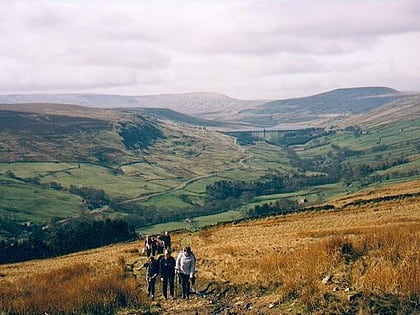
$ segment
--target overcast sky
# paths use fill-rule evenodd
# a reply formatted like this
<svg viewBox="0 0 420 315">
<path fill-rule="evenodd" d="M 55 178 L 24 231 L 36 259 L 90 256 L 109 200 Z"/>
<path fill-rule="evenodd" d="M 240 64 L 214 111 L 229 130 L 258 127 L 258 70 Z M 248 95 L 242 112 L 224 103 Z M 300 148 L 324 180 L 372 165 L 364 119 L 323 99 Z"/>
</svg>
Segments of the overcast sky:
<svg viewBox="0 0 420 315">
<path fill-rule="evenodd" d="M 420 0 L 349 1 L 243 0 L 143 0 L 46 0 L 0 1 L 0 94 L 35 93 L 97 93 L 137 95 L 207 91 L 223 93 L 233 97 L 246 99 L 265 98 L 284 98 L 309 95 L 341 87 L 370 86 L 387 86 L 402 90 L 420 90 Z"/>
</svg>

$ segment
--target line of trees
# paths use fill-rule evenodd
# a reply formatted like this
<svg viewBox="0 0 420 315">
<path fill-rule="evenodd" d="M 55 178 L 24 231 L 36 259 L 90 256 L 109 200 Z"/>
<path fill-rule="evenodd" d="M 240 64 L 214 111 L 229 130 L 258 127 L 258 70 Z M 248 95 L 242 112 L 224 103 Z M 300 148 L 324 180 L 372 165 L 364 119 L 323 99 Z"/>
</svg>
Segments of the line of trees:
<svg viewBox="0 0 420 315">
<path fill-rule="evenodd" d="M 302 174 L 292 174 L 288 175 L 275 174 L 263 177 L 261 181 L 250 181 L 252 182 L 224 180 L 216 182 L 206 186 L 207 204 L 219 200 L 228 200 L 229 198 L 244 199 L 249 199 L 256 196 L 284 193 L 300 190 L 306 187 L 328 184 L 336 181 L 336 177 L 326 174 L 322 174 L 310 176 L 306 176 Z"/>
<path fill-rule="evenodd" d="M 31 232 L 23 238 L 6 241 L 0 241 L 0 263 L 9 263 L 23 261 L 32 259 L 52 257 L 92 248 L 98 247 L 109 244 L 131 240 L 137 238 L 133 229 L 129 227 L 128 223 L 122 220 L 112 220 L 108 219 L 104 221 L 87 221 L 65 225 L 57 225 L 51 228 L 47 229 L 37 226 L 33 228 Z"/>
<path fill-rule="evenodd" d="M 331 210 L 336 208 L 332 205 L 304 207 L 298 205 L 294 202 L 286 199 L 282 199 L 273 203 L 265 203 L 261 205 L 257 205 L 246 212 L 247 216 L 252 218 L 265 216 L 272 215 L 284 215 L 296 212 L 303 211 L 312 211 Z"/>
</svg>

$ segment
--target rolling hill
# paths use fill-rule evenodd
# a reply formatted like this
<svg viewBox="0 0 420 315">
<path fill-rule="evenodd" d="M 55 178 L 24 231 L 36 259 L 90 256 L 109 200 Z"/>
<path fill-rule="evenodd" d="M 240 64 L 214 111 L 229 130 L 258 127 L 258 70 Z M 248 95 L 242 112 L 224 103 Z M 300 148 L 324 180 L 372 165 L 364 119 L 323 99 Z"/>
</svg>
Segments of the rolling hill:
<svg viewBox="0 0 420 315">
<path fill-rule="evenodd" d="M 162 108 L 166 108 L 186 114 L 212 116 L 220 112 L 225 113 L 236 112 L 242 109 L 251 107 L 266 102 L 262 100 L 239 100 L 222 94 L 205 92 L 174 94 L 135 96 L 92 94 L 32 94 L 10 95 L 0 95 L 0 104 L 40 103 L 70 104 L 83 106 L 105 108 L 129 107 Z"/>
<path fill-rule="evenodd" d="M 366 127 L 370 127 L 393 123 L 400 121 L 405 121 L 418 119 L 420 116 L 420 93 L 415 95 L 407 96 L 385 104 L 377 108 L 372 109 L 366 113 L 353 115 L 338 123 L 341 125 L 358 125 Z"/>
<path fill-rule="evenodd" d="M 355 115 L 363 116 L 373 110 L 378 109 L 387 104 L 393 103 L 395 107 L 399 106 L 398 101 L 405 102 L 412 102 L 411 96 L 386 87 L 365 87 L 361 88 L 351 88 L 339 89 L 307 97 L 281 100 L 273 101 L 265 103 L 255 108 L 241 111 L 236 119 L 265 127 L 288 126 L 325 126 L 336 123 L 344 118 Z"/>
<path fill-rule="evenodd" d="M 151 116 L 157 119 L 171 121 L 179 123 L 205 127 L 211 127 L 223 129 L 236 128 L 238 126 L 231 124 L 222 122 L 215 120 L 211 120 L 203 119 L 189 115 L 176 111 L 166 108 L 124 108 L 123 111 L 130 112 L 134 112 L 138 113 L 142 115 Z"/>
<path fill-rule="evenodd" d="M 163 118 L 205 126 L 211 126 L 228 129 L 277 128 L 286 128 L 320 126 L 335 124 L 351 116 L 358 115 L 363 118 L 364 113 L 371 117 L 370 112 L 385 105 L 392 103 L 394 107 L 405 106 L 409 103 L 415 101 L 413 94 L 403 93 L 389 87 L 361 87 L 359 88 L 344 88 L 306 97 L 267 101 L 268 100 L 239 100 L 222 94 L 212 93 L 193 93 L 135 96 L 89 94 L 44 94 L 22 95 L 0 95 L 0 104 L 35 103 L 49 103 L 70 104 L 100 108 L 124 108 L 128 109 L 143 108 L 143 113 L 148 112 Z M 183 116 L 179 114 L 188 115 L 193 117 Z"/>
<path fill-rule="evenodd" d="M 313 114 L 321 114 L 325 113 L 334 114 L 355 114 L 367 111 L 404 96 L 394 89 L 383 87 L 364 87 L 362 88 L 347 88 L 339 89 L 307 97 L 275 101 L 266 103 L 257 110 L 250 112 L 272 114 L 278 113 L 278 108 L 286 109 L 307 111 Z"/>
<path fill-rule="evenodd" d="M 337 126 L 325 129 L 269 130 L 246 134 L 250 139 L 246 142 L 202 126 L 230 127 L 165 109 L 114 108 L 104 109 L 62 104 L 0 104 L 0 257 L 6 262 L 32 258 L 42 258 L 66 254 L 60 257 L 0 265 L 0 313 L 43 313 L 190 314 L 212 314 L 225 313 L 270 314 L 289 313 L 312 314 L 338 313 L 343 314 L 408 314 L 418 312 L 419 232 L 420 120 L 418 116 L 418 95 L 402 97 L 366 112 L 350 115 Z M 155 301 L 147 300 L 145 294 L 143 264 L 146 258 L 139 255 L 143 240 L 103 247 L 88 251 L 68 253 L 96 246 L 95 240 L 107 240 L 109 226 L 127 233 L 129 225 L 141 234 L 172 230 L 174 250 L 190 244 L 198 257 L 197 288 L 200 292 L 188 301 L 161 299 L 159 290 Z"/>
<path fill-rule="evenodd" d="M 2 202 L 0 206 L 0 217 L 8 217 L 21 222 L 29 221 L 39 223 L 46 222 L 51 218 L 61 219 L 78 216 L 80 211 L 86 208 L 85 201 L 70 191 L 72 185 L 91 193 L 103 190 L 107 196 L 106 200 L 115 200 L 115 204 L 124 200 L 141 201 L 171 191 L 174 195 L 160 202 L 160 207 L 171 207 L 182 210 L 186 215 L 201 202 L 203 185 L 197 192 L 190 190 L 188 198 L 177 192 L 200 180 L 204 182 L 215 175 L 233 169 L 240 168 L 237 164 L 244 154 L 231 138 L 222 134 L 211 132 L 195 126 L 164 122 L 166 115 L 177 115 L 177 120 L 193 119 L 188 116 L 166 110 L 157 118 L 158 109 L 155 113 L 135 110 L 101 109 L 71 105 L 49 104 L 10 104 L 0 106 L 0 198 Z M 143 208 L 134 210 L 126 206 L 120 213 L 136 217 L 133 212 L 147 213 Z M 74 199 L 73 208 L 66 200 Z M 48 210 L 54 207 L 57 209 L 55 214 Z M 33 202 L 33 196 L 37 196 L 37 202 Z M 149 222 L 156 221 L 159 216 Z"/>
</svg>

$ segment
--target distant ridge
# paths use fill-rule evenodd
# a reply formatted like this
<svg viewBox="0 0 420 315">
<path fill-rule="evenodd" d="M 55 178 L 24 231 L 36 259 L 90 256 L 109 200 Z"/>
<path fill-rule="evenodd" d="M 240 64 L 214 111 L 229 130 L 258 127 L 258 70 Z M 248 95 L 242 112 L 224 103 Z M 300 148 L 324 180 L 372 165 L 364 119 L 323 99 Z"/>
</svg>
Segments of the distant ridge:
<svg viewBox="0 0 420 315">
<path fill-rule="evenodd" d="M 222 94 L 207 92 L 199 92 L 195 93 L 134 96 L 96 94 L 30 94 L 0 95 L 0 104 L 35 103 L 49 103 L 78 105 L 91 107 L 110 108 L 140 107 L 155 108 L 166 108 L 187 114 L 198 114 L 211 113 L 223 111 L 224 112 L 237 111 L 255 106 L 267 102 L 264 100 L 243 100 L 232 98 Z"/>
<path fill-rule="evenodd" d="M 397 106 L 399 101 L 414 95 L 414 93 L 403 93 L 388 87 L 356 87 L 352 88 L 342 88 L 310 96 L 299 98 L 295 98 L 271 101 L 251 109 L 247 109 L 242 111 L 237 115 L 236 120 L 252 124 L 263 127 L 276 128 L 293 127 L 291 128 L 304 127 L 327 126 L 336 123 L 354 115 L 361 115 L 366 114 L 385 105 L 394 102 Z"/>
<path fill-rule="evenodd" d="M 402 97 L 405 95 L 394 89 L 386 87 L 361 87 L 359 88 L 341 88 L 307 97 L 287 99 L 267 102 L 253 113 L 276 113 L 279 107 L 298 110 L 304 110 L 314 114 L 321 114 L 326 112 L 330 113 L 347 114 L 355 114 L 367 111 Z"/>
<path fill-rule="evenodd" d="M 135 110 L 142 111 L 146 114 L 180 122 L 205 126 L 223 127 L 236 126 L 240 128 L 299 128 L 331 125 L 355 115 L 361 115 L 380 112 L 380 108 L 387 104 L 394 103 L 397 107 L 400 102 L 416 93 L 403 93 L 392 88 L 377 86 L 361 87 L 341 88 L 305 97 L 269 101 L 263 100 L 240 100 L 222 94 L 207 92 L 134 96 L 90 94 L 43 94 L 21 95 L 0 95 L 0 104 L 39 103 L 71 104 L 104 110 L 104 109 Z M 396 112 L 389 114 L 395 116 Z M 415 99 L 410 99 L 409 104 Z M 399 117 L 404 116 L 399 112 Z"/>
</svg>

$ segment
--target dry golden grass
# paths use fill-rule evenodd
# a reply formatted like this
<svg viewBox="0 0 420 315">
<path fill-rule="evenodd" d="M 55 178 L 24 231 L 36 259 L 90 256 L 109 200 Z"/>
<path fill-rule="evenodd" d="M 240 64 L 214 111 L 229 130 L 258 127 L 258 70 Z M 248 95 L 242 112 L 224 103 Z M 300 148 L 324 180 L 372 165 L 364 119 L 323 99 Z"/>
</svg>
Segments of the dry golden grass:
<svg viewBox="0 0 420 315">
<path fill-rule="evenodd" d="M 419 308 L 420 284 L 419 268 L 420 264 L 420 198 L 416 197 L 372 203 L 344 208 L 339 207 L 355 200 L 376 198 L 382 196 L 420 192 L 420 183 L 413 182 L 375 191 L 368 191 L 334 201 L 338 210 L 318 212 L 311 212 L 275 217 L 212 228 L 193 233 L 173 235 L 174 244 L 178 247 L 186 242 L 192 246 L 198 259 L 198 287 L 204 287 L 209 282 L 226 283 L 232 288 L 253 288 L 242 291 L 225 303 L 239 304 L 243 301 L 251 301 L 255 307 L 250 313 L 259 311 L 265 314 L 277 314 L 289 310 L 304 313 L 351 313 L 367 314 L 382 313 L 404 314 Z M 140 257 L 136 250 L 141 247 L 141 241 L 111 246 L 52 259 L 0 266 L 0 287 L 5 284 L 14 285 L 22 280 L 46 278 L 45 273 L 82 263 L 88 264 L 88 270 L 95 270 L 95 277 L 110 274 L 117 268 L 125 264 L 138 266 L 144 261 L 144 257 Z M 194 306 L 200 307 L 200 314 L 207 314 L 205 310 L 215 306 L 201 299 L 187 303 L 163 304 L 162 312 L 184 314 L 190 314 L 188 310 Z M 279 303 L 272 310 L 267 307 L 272 302 Z M 321 282 L 328 275 L 328 281 Z M 142 278 L 137 282 L 143 284 Z"/>
<path fill-rule="evenodd" d="M 379 189 L 375 189 L 369 188 L 365 190 L 360 191 L 357 193 L 349 195 L 344 197 L 339 197 L 331 202 L 340 207 L 350 202 L 357 200 L 368 200 L 374 198 L 397 195 L 400 194 L 416 193 L 420 192 L 420 181 L 412 181 L 410 182 L 400 183 L 386 186 Z"/>
<path fill-rule="evenodd" d="M 234 285 L 251 285 L 268 287 L 275 295 L 271 298 L 283 302 L 298 300 L 303 307 L 301 311 L 310 313 L 336 305 L 335 312 L 341 312 L 351 307 L 350 296 L 363 292 L 368 305 L 369 296 L 376 295 L 380 297 L 392 295 L 396 300 L 393 305 L 403 312 L 404 308 L 412 309 L 415 302 L 419 304 L 420 288 L 419 277 L 420 255 L 420 201 L 418 197 L 348 207 L 334 211 L 300 213 L 283 217 L 275 217 L 218 228 L 198 233 L 193 239 L 193 244 L 201 261 L 199 268 L 201 277 L 210 280 L 228 281 Z M 381 191 L 368 191 L 344 198 L 334 202 L 337 207 L 356 200 L 368 199 L 420 191 L 420 183 L 415 182 L 386 188 Z M 323 284 L 321 280 L 329 274 L 333 280 L 330 285 Z"/>
<path fill-rule="evenodd" d="M 38 274 L 31 277 L 21 278 L 12 282 L 3 282 L 0 291 L 0 309 L 6 313 L 29 314 L 68 314 L 72 313 L 81 314 L 97 314 L 114 313 L 117 309 L 132 306 L 148 305 L 147 299 L 140 292 L 134 278 L 122 272 L 121 268 L 115 267 L 106 274 L 98 275 L 95 269 L 88 264 L 81 263 L 68 267 L 59 268 L 44 274 Z"/>
<path fill-rule="evenodd" d="M 288 254 L 269 253 L 255 259 L 254 265 L 258 266 L 257 273 L 262 284 L 276 288 L 280 299 L 285 300 L 297 298 L 311 311 L 320 307 L 326 308 L 330 302 L 330 292 L 346 292 L 347 287 L 350 291 L 361 292 L 368 294 L 392 294 L 399 297 L 401 305 L 407 305 L 420 295 L 420 257 L 419 253 L 420 243 L 420 223 L 414 223 L 372 228 L 363 234 L 343 235 L 337 233 L 323 240 Z M 338 293 L 334 296 L 341 304 L 346 304 L 347 295 Z M 330 279 L 324 283 L 320 281 L 326 277 Z"/>
</svg>

